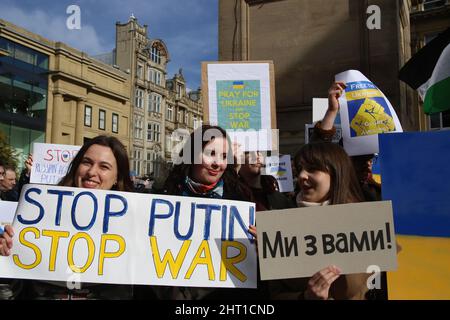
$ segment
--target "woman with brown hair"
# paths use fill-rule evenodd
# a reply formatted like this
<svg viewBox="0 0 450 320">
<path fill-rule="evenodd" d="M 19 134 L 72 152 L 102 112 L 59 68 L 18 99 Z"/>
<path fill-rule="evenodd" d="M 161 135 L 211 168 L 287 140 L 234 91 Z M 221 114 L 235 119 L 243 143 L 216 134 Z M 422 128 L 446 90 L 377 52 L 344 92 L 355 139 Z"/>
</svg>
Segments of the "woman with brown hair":
<svg viewBox="0 0 450 320">
<path fill-rule="evenodd" d="M 237 172 L 229 138 L 225 130 L 217 126 L 203 125 L 191 134 L 179 154 L 179 164 L 175 165 L 166 180 L 164 193 L 170 195 L 247 201 L 252 201 L 251 192 L 239 179 Z M 193 300 L 246 299 L 255 299 L 259 298 L 257 290 L 251 289 L 211 288 L 183 287 L 155 287 L 153 290 L 160 299 Z"/>
<path fill-rule="evenodd" d="M 132 184 L 129 175 L 129 164 L 127 152 L 122 143 L 117 138 L 106 136 L 97 136 L 83 145 L 73 160 L 66 175 L 62 179 L 58 184 L 61 186 L 108 190 L 125 191 L 132 191 Z M 31 280 L 27 282 L 25 291 L 22 296 L 27 299 L 43 299 L 60 300 L 83 299 L 133 299 L 133 286 L 116 285 L 81 283 L 79 288 L 68 288 L 67 282 L 43 281 Z M 12 226 L 6 226 L 5 231 L 0 237 L 0 255 L 6 256 L 10 254 L 14 232 Z"/>
<path fill-rule="evenodd" d="M 239 180 L 229 138 L 225 130 L 218 126 L 204 125 L 191 134 L 179 154 L 180 159 L 180 163 L 174 166 L 166 180 L 164 188 L 166 194 L 173 195 L 177 195 L 247 201 L 251 201 L 251 191 Z"/>
<path fill-rule="evenodd" d="M 303 146 L 294 158 L 294 164 L 298 173 L 298 182 L 300 191 L 296 199 L 297 207 L 306 207 L 363 202 L 363 197 L 350 159 L 341 146 L 330 143 L 313 143 Z M 271 297 L 275 299 L 364 299 L 367 288 L 366 282 L 369 275 L 365 274 L 359 274 L 341 275 L 341 270 L 337 267 L 331 265 L 317 272 L 310 278 L 305 278 L 271 281 L 270 285 Z M 252 233 L 256 235 L 256 229 L 252 227 Z"/>
</svg>

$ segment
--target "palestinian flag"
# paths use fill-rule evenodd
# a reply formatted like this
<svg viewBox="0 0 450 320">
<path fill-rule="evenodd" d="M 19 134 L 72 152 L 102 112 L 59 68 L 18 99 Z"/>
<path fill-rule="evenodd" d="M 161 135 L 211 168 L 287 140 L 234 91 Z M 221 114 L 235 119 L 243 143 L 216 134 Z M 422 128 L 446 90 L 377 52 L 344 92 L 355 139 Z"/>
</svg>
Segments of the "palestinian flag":
<svg viewBox="0 0 450 320">
<path fill-rule="evenodd" d="M 429 114 L 439 113 L 446 110 L 450 110 L 450 27 L 430 42 L 413 56 L 404 66 L 400 71 L 399 78 L 410 86 L 418 91 L 424 103 L 424 113 Z"/>
</svg>

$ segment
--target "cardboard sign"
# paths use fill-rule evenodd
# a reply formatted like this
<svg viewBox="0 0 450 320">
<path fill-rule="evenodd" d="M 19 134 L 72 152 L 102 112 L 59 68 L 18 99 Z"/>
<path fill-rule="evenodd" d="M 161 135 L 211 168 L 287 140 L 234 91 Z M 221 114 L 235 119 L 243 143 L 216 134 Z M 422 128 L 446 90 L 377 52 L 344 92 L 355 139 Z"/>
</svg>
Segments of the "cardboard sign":
<svg viewBox="0 0 450 320">
<path fill-rule="evenodd" d="M 240 144 L 243 151 L 278 150 L 278 139 L 273 139 L 271 130 L 276 128 L 275 96 L 274 83 L 274 70 L 273 63 L 265 61 L 257 62 L 247 61 L 242 63 L 232 62 L 202 62 L 202 90 L 205 121 L 213 125 L 217 125 L 225 129 L 233 142 Z"/>
<path fill-rule="evenodd" d="M 66 173 L 72 160 L 76 155 L 78 151 L 81 147 L 79 146 L 54 144 L 38 143 L 33 143 L 33 164 L 30 179 L 30 183 L 56 185 Z"/>
<path fill-rule="evenodd" d="M 265 280 L 309 277 L 329 265 L 335 265 L 342 269 L 343 274 L 356 273 L 364 273 L 376 266 L 382 271 L 397 269 L 396 247 L 391 202 L 373 202 L 291 209 L 284 210 L 257 212 L 258 247 L 261 279 Z"/>
<path fill-rule="evenodd" d="M 15 231 L 12 256 L 0 257 L 0 278 L 17 278 L 66 281 L 75 274 L 80 282 L 212 287 L 236 287 L 255 288 L 257 274 L 255 246 L 247 227 L 254 222 L 254 203 L 197 198 L 168 196 L 38 185 L 26 185 L 22 193 L 13 227 Z"/>
<path fill-rule="evenodd" d="M 350 156 L 378 153 L 378 134 L 384 133 L 403 132 L 402 128 L 394 109 L 389 101 L 379 89 L 359 71 L 351 70 L 335 75 L 335 81 L 344 82 L 347 86 L 343 94 L 339 99 L 342 130 L 344 148 Z"/>
<path fill-rule="evenodd" d="M 380 135 L 380 151 L 383 200 L 392 200 L 398 238 L 398 242 L 402 249 L 399 254 L 399 271 L 388 273 L 389 299 L 450 299 L 450 174 L 450 131 L 445 130 L 438 132 L 414 132 Z"/>
<path fill-rule="evenodd" d="M 4 201 L 0 201 L 0 234 L 3 233 L 5 225 L 12 224 L 15 214 L 17 208 L 18 202 Z"/>
<path fill-rule="evenodd" d="M 265 174 L 273 176 L 277 180 L 280 192 L 290 192 L 294 191 L 293 178 L 292 174 L 291 159 L 291 155 L 284 155 L 280 157 L 276 156 L 267 157 L 265 161 L 266 168 L 265 169 Z"/>
</svg>

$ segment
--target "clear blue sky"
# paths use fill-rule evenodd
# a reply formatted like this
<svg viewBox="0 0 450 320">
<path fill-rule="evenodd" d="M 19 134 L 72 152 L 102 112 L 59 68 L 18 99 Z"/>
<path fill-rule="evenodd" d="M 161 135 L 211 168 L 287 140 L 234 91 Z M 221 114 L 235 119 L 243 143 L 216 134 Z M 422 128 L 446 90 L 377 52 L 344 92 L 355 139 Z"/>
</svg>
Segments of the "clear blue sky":
<svg viewBox="0 0 450 320">
<path fill-rule="evenodd" d="M 148 24 L 149 38 L 162 39 L 167 45 L 171 59 L 168 65 L 168 77 L 172 77 L 181 67 L 189 88 L 196 89 L 200 84 L 201 78 L 200 65 L 201 61 L 214 61 L 218 59 L 218 0 L 77 0 L 63 0 L 59 1 L 41 0 L 0 0 L 0 18 L 4 19 L 54 41 L 60 41 L 91 55 L 109 52 L 115 47 L 115 22 L 127 22 L 133 12 L 140 25 Z M 66 26 L 66 21 L 69 16 L 66 12 L 67 7 L 72 4 L 78 5 L 81 10 L 81 30 L 69 30 Z"/>
</svg>

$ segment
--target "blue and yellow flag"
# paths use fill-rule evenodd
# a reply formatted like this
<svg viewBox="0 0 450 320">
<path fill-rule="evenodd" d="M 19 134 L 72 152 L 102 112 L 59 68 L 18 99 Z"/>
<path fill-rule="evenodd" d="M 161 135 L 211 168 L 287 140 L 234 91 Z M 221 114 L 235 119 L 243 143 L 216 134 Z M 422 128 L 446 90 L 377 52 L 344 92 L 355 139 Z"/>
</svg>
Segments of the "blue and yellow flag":
<svg viewBox="0 0 450 320">
<path fill-rule="evenodd" d="M 394 221 L 397 237 L 397 243 L 401 248 L 398 254 L 398 271 L 388 273 L 388 289 L 389 299 L 450 299 L 450 146 L 450 131 L 437 132 L 384 134 L 379 136 L 380 150 L 383 200 L 392 200 L 394 215 Z"/>
</svg>

